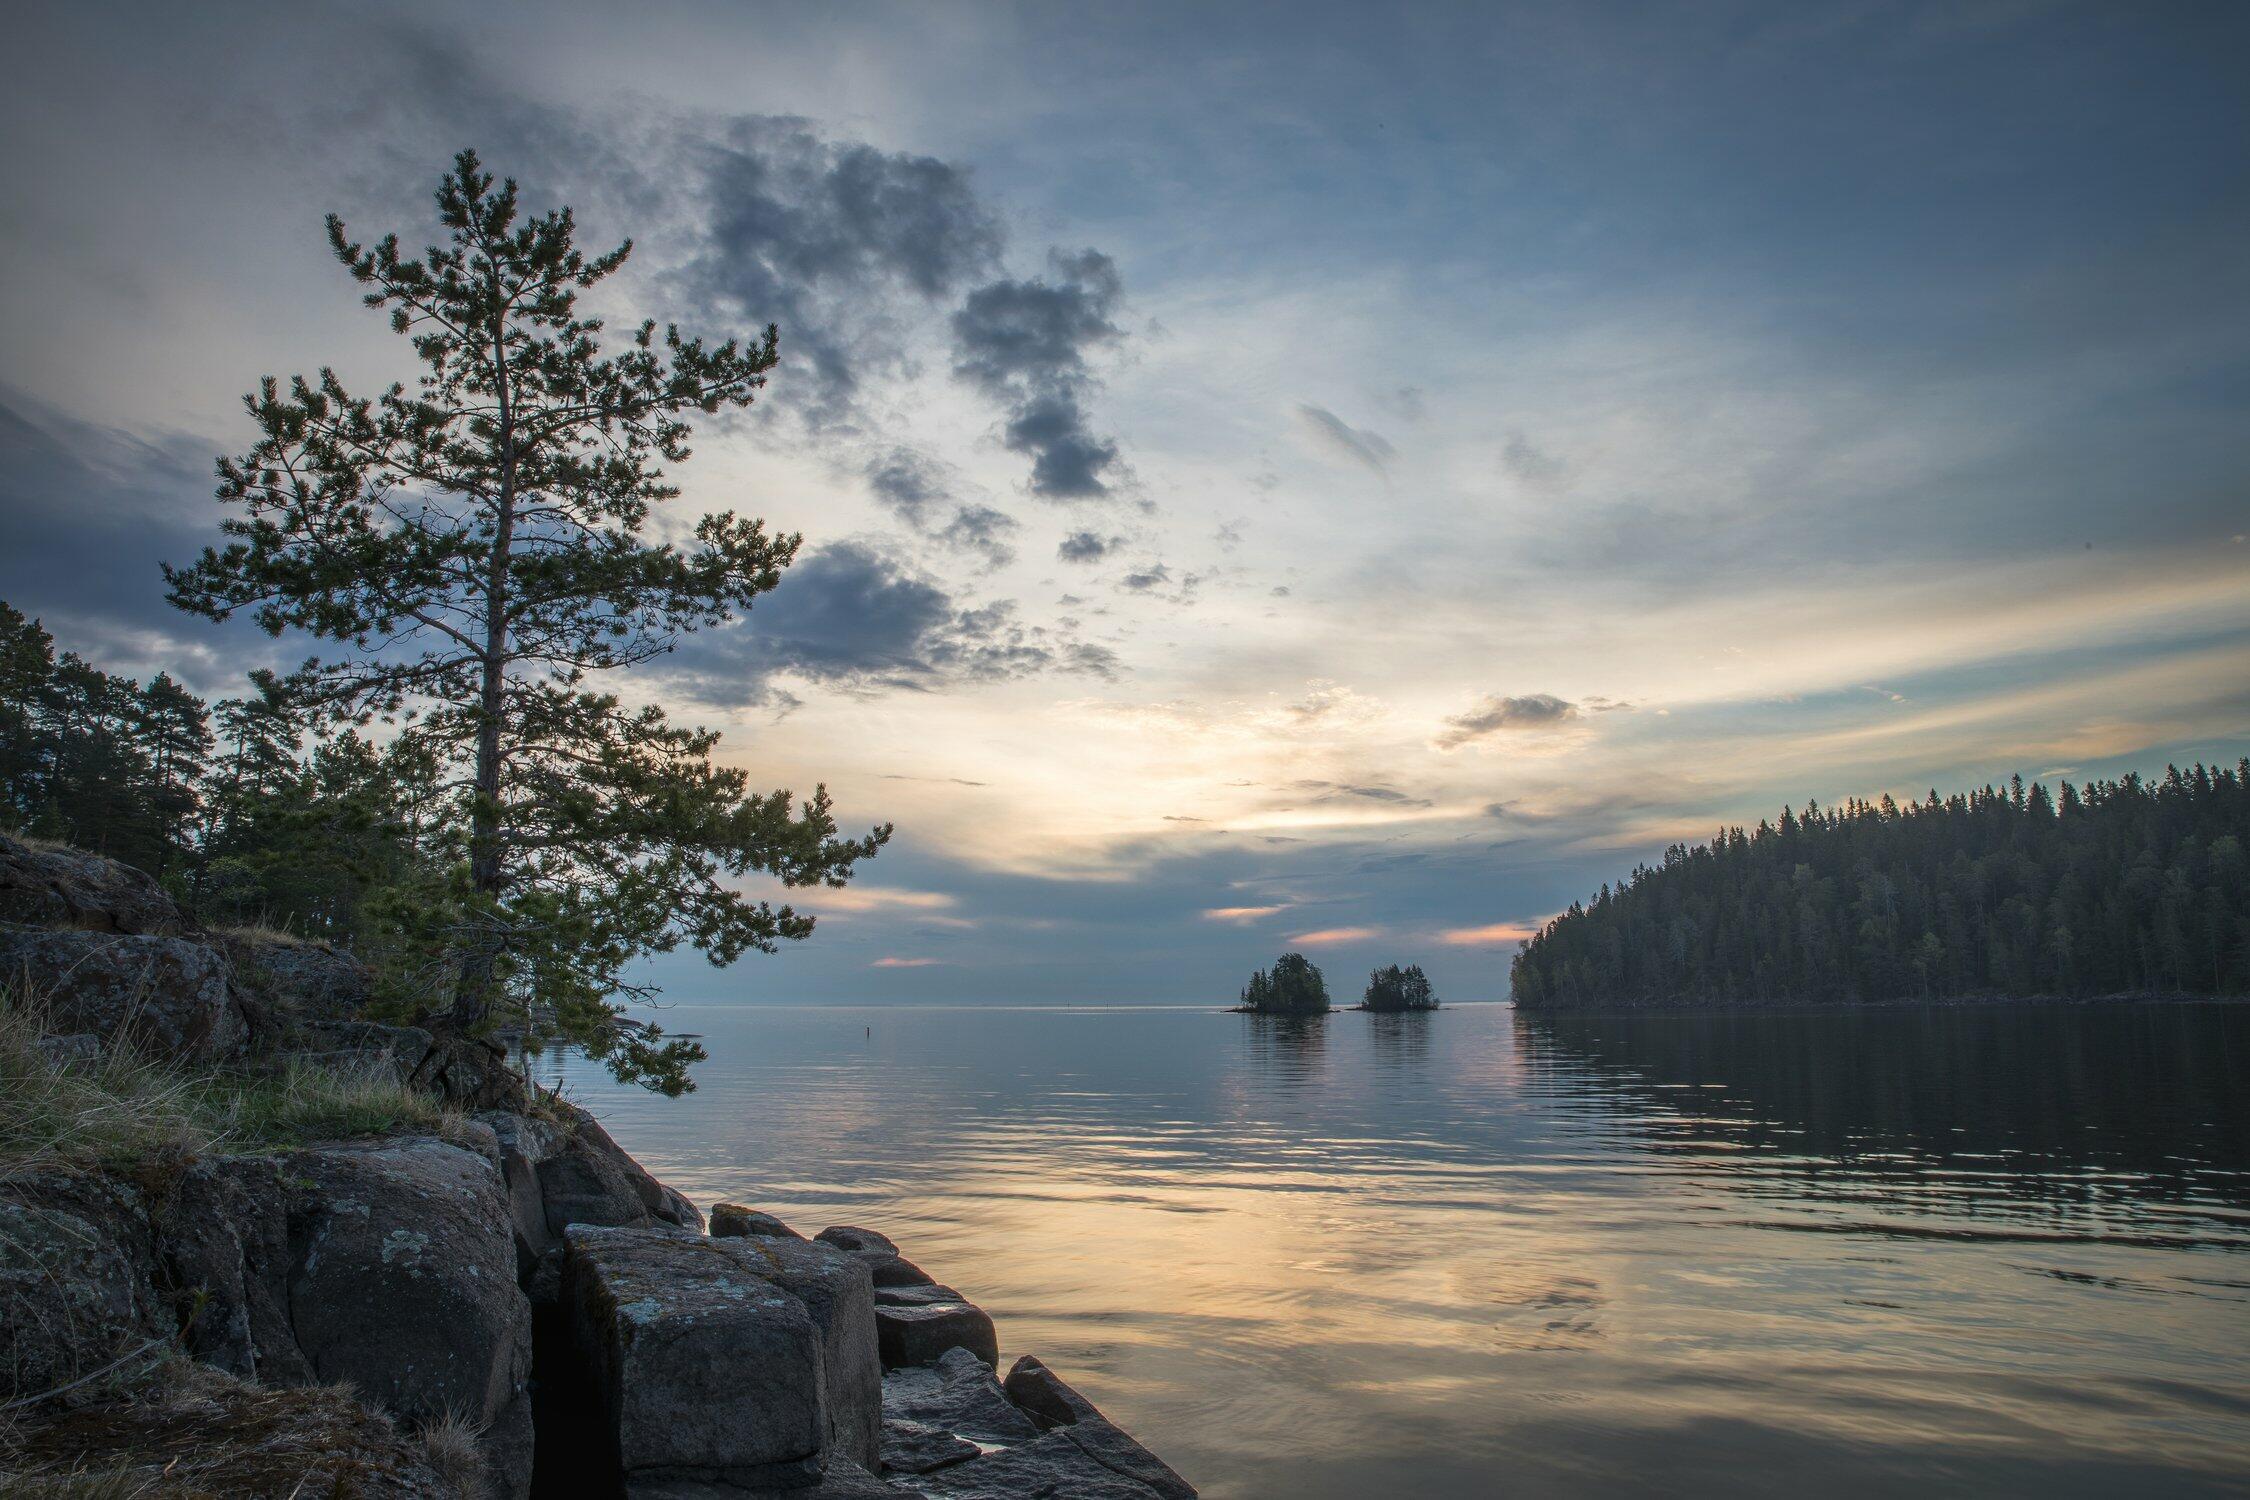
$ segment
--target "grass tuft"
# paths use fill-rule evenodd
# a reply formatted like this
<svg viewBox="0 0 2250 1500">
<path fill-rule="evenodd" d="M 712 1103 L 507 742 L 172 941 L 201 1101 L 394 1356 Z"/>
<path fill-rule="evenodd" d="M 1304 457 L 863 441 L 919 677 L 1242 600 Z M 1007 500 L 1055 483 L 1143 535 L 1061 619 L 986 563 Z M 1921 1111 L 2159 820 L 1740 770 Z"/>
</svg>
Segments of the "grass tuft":
<svg viewBox="0 0 2250 1500">
<path fill-rule="evenodd" d="M 54 1063 L 38 1046 L 49 1033 L 41 1006 L 20 987 L 0 986 L 0 1183 L 50 1169 L 158 1171 L 202 1155 L 278 1149 L 319 1141 L 396 1134 L 461 1135 L 463 1117 L 433 1096 L 414 1090 L 380 1061 L 344 1069 L 293 1059 L 278 1067 L 190 1068 L 113 1041 L 94 1060 Z"/>
<path fill-rule="evenodd" d="M 419 1435 L 430 1465 L 455 1495 L 471 1500 L 485 1493 L 490 1469 L 480 1445 L 481 1428 L 456 1413 L 422 1427 Z"/>
</svg>

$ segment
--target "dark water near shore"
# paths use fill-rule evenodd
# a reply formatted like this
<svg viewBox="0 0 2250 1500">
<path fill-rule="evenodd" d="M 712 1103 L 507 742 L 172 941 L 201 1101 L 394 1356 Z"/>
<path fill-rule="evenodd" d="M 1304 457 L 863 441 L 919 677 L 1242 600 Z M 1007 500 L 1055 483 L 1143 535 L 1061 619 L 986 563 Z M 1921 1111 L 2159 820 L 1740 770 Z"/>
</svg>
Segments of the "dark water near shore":
<svg viewBox="0 0 2250 1500">
<path fill-rule="evenodd" d="M 1291 1024 L 1201 1009 L 679 1007 L 664 1023 L 708 1037 L 700 1092 L 677 1103 L 618 1089 L 580 1059 L 550 1065 L 635 1155 L 702 1203 L 728 1197 L 775 1210 L 809 1232 L 831 1221 L 874 1226 L 996 1315 L 1005 1353 L 1038 1352 L 1216 1499 L 1434 1495 L 1893 1495 L 1906 1491 L 2057 1496 L 2250 1494 L 2250 1005 L 2000 1007 L 1542 1020 L 1494 1005 Z"/>
</svg>

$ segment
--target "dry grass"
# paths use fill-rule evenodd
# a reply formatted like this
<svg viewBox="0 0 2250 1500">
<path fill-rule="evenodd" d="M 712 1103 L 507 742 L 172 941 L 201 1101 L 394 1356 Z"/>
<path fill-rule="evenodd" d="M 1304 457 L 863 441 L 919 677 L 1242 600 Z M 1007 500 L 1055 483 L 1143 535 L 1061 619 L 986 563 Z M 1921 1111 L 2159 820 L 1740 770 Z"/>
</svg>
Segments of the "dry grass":
<svg viewBox="0 0 2250 1500">
<path fill-rule="evenodd" d="M 485 1493 L 490 1469 L 480 1446 L 482 1429 L 464 1417 L 454 1413 L 440 1421 L 427 1424 L 419 1433 L 429 1465 L 454 1493 L 468 1500 Z"/>
<path fill-rule="evenodd" d="M 0 1440 L 0 1494 L 102 1500 L 148 1495 L 187 1500 L 238 1496 L 319 1497 L 426 1496 L 453 1486 L 453 1477 L 437 1473 L 422 1443 L 401 1434 L 387 1419 L 361 1405 L 346 1387 L 269 1390 L 178 1357 L 135 1386 L 92 1405 L 24 1425 Z"/>
<path fill-rule="evenodd" d="M 315 947 L 320 945 L 316 940 L 283 928 L 261 923 L 217 927 L 212 930 L 219 936 L 253 944 L 266 944 L 295 947 Z"/>
<path fill-rule="evenodd" d="M 92 1061 L 54 1064 L 37 1045 L 48 1033 L 40 1006 L 17 988 L 0 987 L 0 1182 L 46 1169 L 150 1169 L 208 1154 L 283 1148 L 315 1141 L 392 1134 L 459 1135 L 463 1118 L 434 1097 L 409 1087 L 385 1064 L 339 1069 L 292 1059 L 279 1068 L 189 1068 L 113 1042 Z"/>
</svg>

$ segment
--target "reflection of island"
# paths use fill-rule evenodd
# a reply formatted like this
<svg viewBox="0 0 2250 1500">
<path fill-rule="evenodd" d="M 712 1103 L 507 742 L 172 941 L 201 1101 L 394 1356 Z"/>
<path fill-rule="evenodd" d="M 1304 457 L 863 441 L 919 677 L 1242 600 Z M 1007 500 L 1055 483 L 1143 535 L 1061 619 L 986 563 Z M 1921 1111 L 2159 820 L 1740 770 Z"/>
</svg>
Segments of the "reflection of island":
<svg viewBox="0 0 2250 1500">
<path fill-rule="evenodd" d="M 2250 1205 L 2250 1093 L 2239 1086 L 2250 1047 L 2250 1005 L 2146 1003 L 2059 1008 L 2010 1005 L 1590 1016 L 1516 1014 L 1517 1043 L 1532 1087 L 1600 1097 L 1618 1106 L 1616 1121 L 1651 1150 L 1703 1160 L 1753 1191 L 1766 1182 L 1779 1194 L 1863 1197 L 1909 1209 L 1918 1191 L 2018 1214 L 2034 1203 L 2043 1217 L 2136 1210 L 2145 1203 Z"/>
<path fill-rule="evenodd" d="M 1285 1015 L 1255 1015 L 1248 1031 L 1250 1059 L 1260 1072 L 1289 1083 L 1305 1082 L 1324 1070 L 1327 1038 L 1325 1019 L 1318 1016 Z"/>
<path fill-rule="evenodd" d="M 1428 1018 L 1430 1009 L 1373 1014 L 1369 1020 L 1370 1039 L 1374 1054 L 1379 1062 L 1395 1067 L 1423 1064 L 1428 1058 L 1431 1022 Z"/>
</svg>

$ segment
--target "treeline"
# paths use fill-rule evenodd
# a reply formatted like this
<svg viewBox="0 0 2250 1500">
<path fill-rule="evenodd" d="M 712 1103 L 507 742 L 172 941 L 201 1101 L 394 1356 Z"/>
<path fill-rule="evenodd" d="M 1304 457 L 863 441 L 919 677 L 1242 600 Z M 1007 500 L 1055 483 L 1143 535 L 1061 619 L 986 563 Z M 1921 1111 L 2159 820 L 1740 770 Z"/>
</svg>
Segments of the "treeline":
<svg viewBox="0 0 2250 1500">
<path fill-rule="evenodd" d="M 264 925 L 368 947 L 379 897 L 419 879 L 434 879 L 446 856 L 435 821 L 424 814 L 438 795 L 437 767 L 402 747 L 383 748 L 350 731 L 314 740 L 267 676 L 253 676 L 250 695 L 210 705 L 163 672 L 144 682 L 103 671 L 57 645 L 40 623 L 0 601 L 0 826 L 116 858 L 152 873 L 205 920 L 220 925 Z"/>
<path fill-rule="evenodd" d="M 1857 1001 L 1984 996 L 2083 997 L 2117 993 L 2250 994 L 2250 760 L 2231 769 L 2172 767 L 2161 780 L 2126 777 L 2058 788 L 2023 783 L 1915 803 L 1851 801 L 1839 809 L 1783 809 L 1778 824 L 1723 829 L 1709 845 L 1668 848 L 1660 866 L 1636 868 L 1624 883 L 1570 909 L 1525 943 L 1512 968 L 1518 1006 L 1555 1009 L 1765 1001 Z"/>
</svg>

